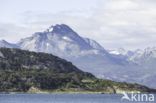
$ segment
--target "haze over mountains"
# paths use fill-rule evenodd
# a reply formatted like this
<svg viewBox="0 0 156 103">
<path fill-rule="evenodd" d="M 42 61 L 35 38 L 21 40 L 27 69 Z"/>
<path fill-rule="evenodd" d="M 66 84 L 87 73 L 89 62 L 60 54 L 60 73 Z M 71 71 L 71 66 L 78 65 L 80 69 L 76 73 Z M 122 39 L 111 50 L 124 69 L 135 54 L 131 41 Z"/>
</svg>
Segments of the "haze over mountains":
<svg viewBox="0 0 156 103">
<path fill-rule="evenodd" d="M 121 48 L 118 50 L 107 50 L 105 49 L 99 44 L 95 41 L 88 38 L 84 38 L 80 36 L 73 30 L 68 26 L 64 24 L 58 25 L 57 23 L 57 25 L 49 27 L 48 29 L 42 32 L 37 32 L 35 33 L 30 37 L 25 38 L 20 40 L 18 43 L 14 44 L 8 43 L 8 42 L 4 40 L 0 41 L 0 47 L 17 48 L 38 52 L 52 53 L 53 54 L 72 62 L 81 69 L 85 71 L 90 72 L 97 76 L 97 77 L 119 81 L 134 82 L 146 85 L 150 87 L 156 88 L 156 67 L 155 69 L 156 63 L 156 48 L 148 48 L 144 50 L 128 51 L 125 50 Z"/>
</svg>

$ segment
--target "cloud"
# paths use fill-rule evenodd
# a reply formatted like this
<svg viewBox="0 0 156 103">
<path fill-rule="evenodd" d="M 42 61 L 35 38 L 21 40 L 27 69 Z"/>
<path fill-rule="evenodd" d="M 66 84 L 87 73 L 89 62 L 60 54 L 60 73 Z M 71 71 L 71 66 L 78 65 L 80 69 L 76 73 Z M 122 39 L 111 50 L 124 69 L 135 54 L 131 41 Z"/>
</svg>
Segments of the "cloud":
<svg viewBox="0 0 156 103">
<path fill-rule="evenodd" d="M 115 48 L 124 47 L 128 49 L 144 48 L 147 46 L 153 46 L 155 45 L 156 37 L 156 5 L 156 1 L 154 0 L 99 0 L 99 1 L 96 7 L 88 9 L 89 10 L 75 10 L 58 12 L 54 14 L 55 13 L 47 12 L 33 12 L 31 11 L 25 12 L 20 16 L 19 21 L 20 22 L 18 25 L 14 25 L 14 29 L 13 31 L 11 26 L 7 27 L 8 26 L 0 26 L 1 33 L 0 36 L 5 37 L 4 35 L 5 33 L 9 34 L 15 34 L 15 32 L 18 36 L 19 37 L 15 39 L 18 39 L 22 37 L 29 36 L 34 32 L 38 31 L 42 31 L 48 27 L 53 24 L 62 23 L 64 23 L 70 26 L 77 32 L 82 36 L 92 38 L 90 39 L 94 39 L 97 41 L 106 48 L 108 49 Z"/>
</svg>

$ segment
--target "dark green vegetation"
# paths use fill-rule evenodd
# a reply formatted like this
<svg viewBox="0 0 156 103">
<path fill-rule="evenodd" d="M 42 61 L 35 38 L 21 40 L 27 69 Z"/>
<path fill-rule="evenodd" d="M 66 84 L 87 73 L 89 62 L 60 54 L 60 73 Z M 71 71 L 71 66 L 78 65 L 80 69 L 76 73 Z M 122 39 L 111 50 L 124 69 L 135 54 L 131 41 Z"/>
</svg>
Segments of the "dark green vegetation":
<svg viewBox="0 0 156 103">
<path fill-rule="evenodd" d="M 38 53 L 32 52 L 16 49 L 0 48 L 0 92 L 28 92 L 35 91 L 33 92 L 46 91 L 52 92 L 55 91 L 60 91 L 71 92 L 69 91 L 78 92 L 96 92 L 113 93 L 117 93 L 121 91 L 125 91 L 129 92 L 131 91 L 150 92 L 154 92 L 155 90 L 150 89 L 144 86 L 143 86 L 136 84 L 131 84 L 115 82 L 107 80 L 101 80 L 96 78 L 91 74 L 80 70 L 72 64 L 72 63 L 65 60 L 52 55 L 53 54 Z"/>
</svg>

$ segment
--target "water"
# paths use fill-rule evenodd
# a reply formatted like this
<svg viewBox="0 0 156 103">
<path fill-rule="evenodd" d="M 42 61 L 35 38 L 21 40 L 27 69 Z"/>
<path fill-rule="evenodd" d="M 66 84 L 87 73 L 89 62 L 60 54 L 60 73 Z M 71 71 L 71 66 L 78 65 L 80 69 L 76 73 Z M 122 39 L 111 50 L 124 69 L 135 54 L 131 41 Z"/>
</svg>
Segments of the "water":
<svg viewBox="0 0 156 103">
<path fill-rule="evenodd" d="M 118 95 L 112 94 L 114 95 L 110 94 L 111 95 L 107 94 L 0 94 L 0 103 L 156 103 L 156 102 L 138 102 L 122 101 L 121 99 L 122 95 Z"/>
</svg>

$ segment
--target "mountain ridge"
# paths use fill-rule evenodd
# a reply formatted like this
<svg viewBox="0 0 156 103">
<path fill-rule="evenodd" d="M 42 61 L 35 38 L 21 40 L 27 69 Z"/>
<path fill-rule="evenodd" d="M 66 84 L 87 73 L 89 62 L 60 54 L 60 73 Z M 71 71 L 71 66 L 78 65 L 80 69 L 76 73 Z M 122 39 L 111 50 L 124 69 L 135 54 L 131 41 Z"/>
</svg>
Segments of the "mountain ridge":
<svg viewBox="0 0 156 103">
<path fill-rule="evenodd" d="M 153 78 L 156 77 L 155 66 L 155 61 L 156 63 L 155 57 L 153 58 L 146 59 L 144 56 L 145 54 L 140 50 L 136 51 L 137 52 L 130 51 L 126 51 L 121 48 L 120 49 L 121 54 L 118 52 L 114 51 L 118 55 L 110 53 L 110 51 L 103 48 L 100 44 L 93 40 L 87 38 L 87 39 L 80 36 L 73 30 L 68 26 L 64 24 L 58 24 L 54 26 L 51 26 L 46 30 L 42 32 L 37 32 L 32 35 L 32 36 L 22 39 L 17 43 L 15 47 L 13 46 L 10 48 L 19 48 L 25 50 L 33 51 L 38 52 L 43 52 L 52 54 L 60 57 L 66 59 L 71 62 L 82 70 L 93 74 L 100 78 L 106 78 L 112 80 L 124 82 L 126 81 L 134 83 L 138 83 L 149 86 L 155 88 L 156 88 L 156 80 L 154 84 L 153 82 Z M 141 56 L 145 58 L 139 58 L 138 60 L 138 55 L 139 57 L 141 53 L 143 56 Z M 146 56 L 148 56 L 147 52 L 146 51 Z"/>
</svg>

